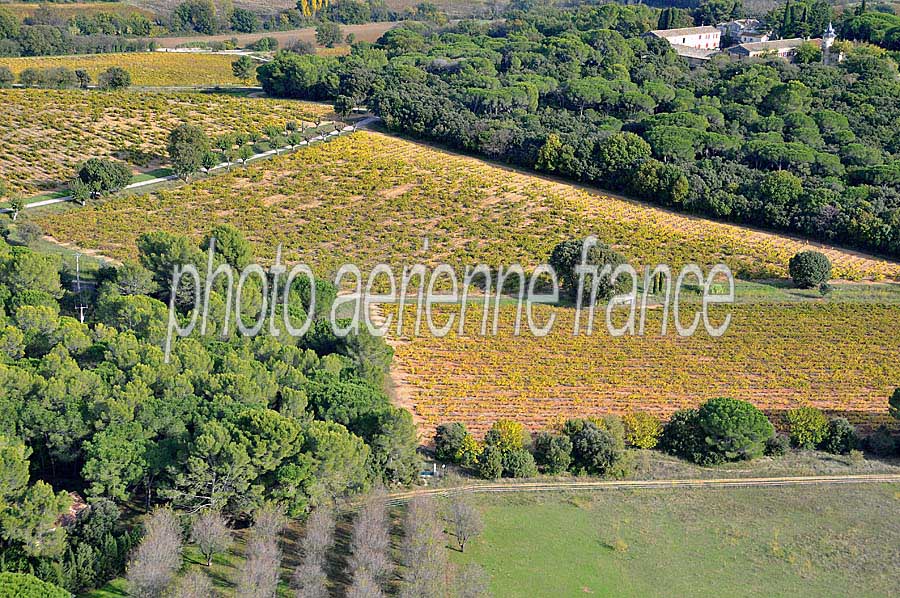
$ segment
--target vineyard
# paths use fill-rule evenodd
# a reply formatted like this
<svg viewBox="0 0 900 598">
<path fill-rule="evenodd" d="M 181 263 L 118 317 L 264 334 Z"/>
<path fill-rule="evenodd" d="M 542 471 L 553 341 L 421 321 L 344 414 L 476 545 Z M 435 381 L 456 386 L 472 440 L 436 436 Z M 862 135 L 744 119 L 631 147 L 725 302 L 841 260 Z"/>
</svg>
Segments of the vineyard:
<svg viewBox="0 0 900 598">
<path fill-rule="evenodd" d="M 212 134 L 260 130 L 269 124 L 283 126 L 288 121 L 310 121 L 329 112 L 326 107 L 302 102 L 244 98 L 221 95 L 190 93 L 172 94 L 125 92 L 117 93 L 98 92 L 0 89 L 0 102 L 4 107 L 0 120 L 0 173 L 13 191 L 27 194 L 57 187 L 72 176 L 76 165 L 87 158 L 117 155 L 137 164 L 165 162 L 165 146 L 168 133 L 180 123 L 197 124 Z"/>
<path fill-rule="evenodd" d="M 135 239 L 145 231 L 166 230 L 186 234 L 198 239 L 215 224 L 226 221 L 240 228 L 257 247 L 257 256 L 272 257 L 278 243 L 284 244 L 285 261 L 304 261 L 326 274 L 350 259 L 362 266 L 385 262 L 401 265 L 419 262 L 498 266 L 520 263 L 528 267 L 545 261 L 553 246 L 563 238 L 594 234 L 612 244 L 636 265 L 666 263 L 676 266 L 691 262 L 707 265 L 723 261 L 744 278 L 784 277 L 788 259 L 806 246 L 802 241 L 681 215 L 501 168 L 476 160 L 378 134 L 363 132 L 186 186 L 149 195 L 117 198 L 61 215 L 46 215 L 40 222 L 55 238 L 118 258 L 134 257 Z M 826 250 L 834 263 L 835 278 L 900 278 L 900 265 L 839 250 Z M 238 115 L 250 116 L 249 104 L 237 103 Z M 275 108 L 282 104 L 258 104 Z"/>
<path fill-rule="evenodd" d="M 89 2 L 53 3 L 51 6 L 53 13 L 65 19 L 71 18 L 77 15 L 90 15 L 100 13 L 111 13 L 123 16 L 128 16 L 132 14 L 140 14 L 150 17 L 154 16 L 152 12 L 123 2 L 109 1 Z M 17 2 L 10 3 L 0 3 L 2 7 L 21 19 L 33 16 L 38 9 L 46 4 L 34 2 L 21 3 Z"/>
<path fill-rule="evenodd" d="M 236 57 L 225 55 L 193 53 L 132 52 L 132 53 L 42 57 L 12 58 L 0 58 L 0 66 L 6 66 L 17 76 L 23 70 L 27 68 L 43 69 L 57 67 L 65 67 L 73 70 L 82 69 L 88 72 L 95 82 L 100 73 L 113 66 L 122 67 L 130 73 L 133 86 L 174 86 L 193 85 L 197 86 L 238 85 L 243 83 L 234 77 L 231 65 Z"/>
<path fill-rule="evenodd" d="M 411 405 L 427 438 L 439 422 L 462 421 L 480 435 L 499 417 L 523 421 L 534 431 L 572 417 L 645 410 L 665 418 L 677 409 L 695 406 L 708 398 L 728 396 L 749 400 L 778 419 L 778 414 L 795 406 L 809 404 L 844 416 L 867 427 L 889 420 L 887 400 L 900 378 L 900 346 L 896 339 L 896 325 L 900 316 L 900 306 L 816 303 L 733 305 L 731 326 L 725 336 L 716 340 L 700 331 L 692 338 L 678 338 L 673 329 L 670 315 L 668 335 L 659 337 L 661 311 L 648 312 L 646 337 L 612 337 L 605 331 L 603 312 L 598 313 L 600 329 L 591 336 L 571 336 L 574 310 L 544 307 L 536 312 L 542 324 L 552 311 L 558 317 L 550 337 L 512 336 L 515 308 L 502 309 L 497 337 L 479 338 L 480 310 L 467 310 L 467 337 L 451 336 L 440 338 L 403 336 L 395 343 L 398 391 L 404 402 Z"/>
</svg>

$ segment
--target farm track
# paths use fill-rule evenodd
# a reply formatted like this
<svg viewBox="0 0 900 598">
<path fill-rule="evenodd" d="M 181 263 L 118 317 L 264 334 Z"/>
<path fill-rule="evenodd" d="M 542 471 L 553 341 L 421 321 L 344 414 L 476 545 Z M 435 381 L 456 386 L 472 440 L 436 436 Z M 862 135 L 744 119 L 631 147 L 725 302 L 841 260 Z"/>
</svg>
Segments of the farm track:
<svg viewBox="0 0 900 598">
<path fill-rule="evenodd" d="M 542 492 L 550 491 L 575 490 L 601 491 L 606 490 L 657 489 L 738 488 L 852 484 L 865 483 L 900 483 L 900 474 L 863 474 L 860 475 L 741 478 L 693 479 L 647 480 L 609 481 L 600 480 L 580 481 L 527 482 L 471 484 L 447 488 L 427 488 L 389 494 L 387 500 L 389 504 L 401 504 L 417 497 L 449 496 L 472 493 Z"/>
</svg>

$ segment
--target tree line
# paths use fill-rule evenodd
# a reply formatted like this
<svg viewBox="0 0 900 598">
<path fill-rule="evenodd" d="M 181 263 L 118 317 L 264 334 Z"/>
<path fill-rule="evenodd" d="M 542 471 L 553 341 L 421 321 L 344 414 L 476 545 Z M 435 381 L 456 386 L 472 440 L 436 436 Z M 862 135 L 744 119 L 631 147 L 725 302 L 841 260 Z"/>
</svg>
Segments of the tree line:
<svg viewBox="0 0 900 598">
<path fill-rule="evenodd" d="M 409 412 L 391 406 L 383 390 L 383 378 L 393 352 L 379 339 L 366 335 L 338 339 L 323 319 L 337 291 L 324 280 L 316 285 L 316 300 L 322 311 L 306 315 L 310 288 L 295 284 L 286 297 L 296 327 L 308 316 L 316 320 L 307 336 L 295 338 L 286 333 L 252 339 L 221 335 L 221 325 L 204 337 L 178 339 L 171 362 L 162 359 L 170 299 L 182 310 L 194 305 L 190 288 L 170 298 L 168 284 L 174 264 L 193 263 L 204 273 L 210 239 L 215 236 L 218 263 L 243 268 L 255 259 L 248 243 L 238 231 L 225 225 L 211 232 L 200 245 L 183 237 L 161 233 L 146 234 L 139 240 L 139 260 L 99 271 L 95 292 L 70 293 L 71 273 L 61 272 L 58 257 L 0 242 L 0 455 L 3 465 L 0 480 L 0 569 L 32 574 L 74 591 L 96 586 L 121 572 L 135 538 L 118 517 L 122 508 L 146 510 L 164 502 L 191 514 L 213 509 L 236 521 L 251 518 L 263 505 L 272 504 L 291 517 L 302 517 L 312 508 L 377 485 L 409 484 L 419 473 L 415 427 Z M 236 311 L 249 321 L 262 308 L 261 283 L 248 283 Z M 87 498 L 91 514 L 74 527 L 59 524 L 74 502 L 68 491 L 76 491 Z M 212 320 L 225 321 L 225 282 L 220 278 L 211 290 Z M 90 305 L 84 321 L 63 315 L 82 303 Z"/>
<path fill-rule="evenodd" d="M 376 45 L 356 44 L 351 55 L 339 58 L 279 53 L 273 62 L 258 67 L 257 76 L 267 94 L 333 102 L 342 113 L 364 104 L 381 117 L 389 129 L 496 159 L 598 185 L 687 212 L 801 234 L 822 241 L 857 246 L 895 256 L 900 255 L 900 136 L 892 125 L 900 116 L 898 65 L 881 49 L 864 44 L 851 47 L 840 65 L 792 64 L 777 58 L 739 60 L 722 55 L 693 70 L 664 41 L 640 35 L 655 26 L 660 12 L 649 7 L 608 4 L 564 11 L 550 9 L 511 13 L 505 21 L 488 25 L 468 20 L 439 30 L 415 22 L 386 32 Z"/>
</svg>

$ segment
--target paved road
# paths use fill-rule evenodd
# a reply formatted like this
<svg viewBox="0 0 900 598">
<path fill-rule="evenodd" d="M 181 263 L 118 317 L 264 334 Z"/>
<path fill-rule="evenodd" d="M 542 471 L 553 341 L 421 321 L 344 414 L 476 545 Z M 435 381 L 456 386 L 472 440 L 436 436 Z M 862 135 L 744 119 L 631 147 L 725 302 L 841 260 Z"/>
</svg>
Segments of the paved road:
<svg viewBox="0 0 900 598">
<path fill-rule="evenodd" d="M 823 485 L 870 483 L 900 483 L 900 474 L 864 474 L 860 475 L 739 478 L 611 481 L 605 480 L 552 481 L 540 482 L 475 483 L 445 488 L 423 488 L 388 494 L 388 502 L 393 504 L 406 502 L 418 496 L 447 496 L 469 493 L 540 492 L 566 490 L 587 490 L 594 491 L 605 490 L 694 488 L 718 488 Z"/>
</svg>

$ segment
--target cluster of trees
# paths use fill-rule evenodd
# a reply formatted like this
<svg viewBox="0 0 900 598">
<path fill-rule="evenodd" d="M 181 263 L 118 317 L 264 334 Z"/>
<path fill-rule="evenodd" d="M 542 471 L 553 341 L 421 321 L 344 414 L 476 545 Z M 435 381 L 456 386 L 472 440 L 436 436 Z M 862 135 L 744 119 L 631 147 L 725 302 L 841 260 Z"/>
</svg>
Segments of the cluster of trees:
<svg viewBox="0 0 900 598">
<path fill-rule="evenodd" d="M 887 427 L 881 426 L 864 439 L 845 417 L 828 417 L 816 407 L 804 406 L 787 411 L 784 418 L 787 434 L 776 434 L 775 428 L 766 415 L 749 402 L 728 398 L 715 398 L 696 408 L 677 411 L 665 424 L 652 415 L 642 412 L 630 413 L 621 418 L 614 415 L 597 418 L 567 420 L 559 429 L 539 432 L 532 438 L 522 424 L 503 420 L 496 422 L 481 441 L 476 440 L 462 423 L 439 424 L 434 439 L 435 457 L 441 461 L 455 463 L 471 469 L 488 480 L 502 477 L 534 477 L 538 472 L 553 475 L 566 473 L 619 477 L 628 471 L 626 447 L 661 450 L 703 465 L 714 465 L 731 461 L 749 460 L 764 455 L 782 457 L 791 446 L 801 449 L 817 449 L 842 456 L 863 448 L 879 456 L 894 456 L 900 447 L 898 441 Z M 890 398 L 891 414 L 900 420 L 900 387 Z"/>
<path fill-rule="evenodd" d="M 659 421 L 649 415 L 641 413 L 622 418 L 612 415 L 601 418 L 567 420 L 559 431 L 544 431 L 533 437 L 521 423 L 505 420 L 495 422 L 482 441 L 476 440 L 461 422 L 438 425 L 434 440 L 436 457 L 440 460 L 459 464 L 472 470 L 485 479 L 496 479 L 502 476 L 517 478 L 535 477 L 539 472 L 553 475 L 568 472 L 577 474 L 618 476 L 625 471 L 626 465 L 623 461 L 626 445 L 649 448 L 655 446 L 659 431 Z"/>
<path fill-rule="evenodd" d="M 846 11 L 845 17 L 839 25 L 840 36 L 846 39 L 863 41 L 878 45 L 892 51 L 900 51 L 900 16 L 896 12 L 874 11 L 865 11 L 862 3 L 854 12 Z M 895 11 L 895 7 L 889 6 L 890 11 Z"/>
<path fill-rule="evenodd" d="M 323 135 L 335 131 L 340 124 L 330 123 L 326 124 L 318 123 L 313 127 L 304 127 L 295 121 L 288 121 L 283 128 L 272 125 L 266 127 L 263 131 L 253 130 L 243 133 L 227 133 L 211 138 L 199 127 L 192 125 L 180 125 L 169 134 L 168 153 L 173 170 L 182 178 L 186 180 L 199 171 L 207 172 L 212 168 L 223 163 L 233 164 L 239 162 L 245 166 L 250 157 L 273 149 L 276 153 L 285 148 L 292 150 L 301 145 L 306 144 Z M 236 61 L 234 68 L 238 70 L 240 61 Z"/>
<path fill-rule="evenodd" d="M 273 62 L 258 68 L 258 78 L 268 94 L 317 100 L 332 99 L 338 108 L 366 104 L 393 130 L 506 161 L 600 185 L 684 211 L 801 234 L 900 256 L 900 137 L 893 124 L 900 116 L 900 80 L 895 62 L 883 51 L 867 44 L 851 48 L 840 65 L 792 64 L 777 58 L 738 60 L 724 54 L 693 70 L 665 42 L 640 35 L 657 24 L 659 11 L 643 6 L 602 5 L 562 10 L 545 9 L 510 14 L 505 21 L 489 25 L 466 21 L 438 31 L 418 22 L 390 30 L 374 45 L 356 44 L 350 56 L 335 58 L 279 54 Z"/>
<path fill-rule="evenodd" d="M 408 506 L 404 519 L 399 562 L 394 562 L 391 546 L 391 524 L 383 492 L 379 489 L 366 496 L 352 518 L 344 578 L 348 581 L 346 595 L 352 598 L 378 598 L 387 595 L 387 586 L 399 586 L 397 595 L 407 598 L 483 598 L 488 595 L 485 573 L 476 566 L 455 569 L 446 558 L 447 535 L 452 535 L 460 551 L 483 527 L 480 511 L 460 498 L 454 499 L 442 508 L 431 498 L 414 498 Z M 214 556 L 227 551 L 234 541 L 226 517 L 216 511 L 205 511 L 194 515 L 183 525 L 184 518 L 168 508 L 159 508 L 149 515 L 144 526 L 145 532 L 127 567 L 128 594 L 145 598 L 172 596 L 180 598 L 209 598 L 216 595 L 209 577 L 198 567 L 179 575 L 185 542 L 193 544 L 210 565 Z M 277 593 L 284 553 L 282 539 L 287 520 L 277 506 L 265 504 L 256 511 L 248 536 L 245 558 L 238 567 L 235 594 L 241 598 L 273 598 Z M 323 598 L 329 595 L 329 560 L 335 547 L 336 515 L 327 505 L 313 510 L 305 522 L 295 566 L 288 582 L 293 597 L 300 598 Z"/>
<path fill-rule="evenodd" d="M 226 280 L 219 276 L 210 289 L 210 326 L 206 336 L 178 339 L 168 364 L 163 353 L 170 300 L 179 309 L 193 308 L 193 288 L 170 297 L 169 284 L 175 264 L 194 263 L 206 276 L 206 250 L 215 237 L 217 262 L 241 269 L 255 260 L 248 242 L 232 227 L 219 227 L 198 246 L 186 238 L 162 233 L 145 234 L 138 243 L 140 261 L 102 270 L 85 323 L 64 314 L 77 300 L 64 289 L 58 258 L 0 242 L 0 420 L 2 465 L 0 562 L 5 570 L 32 573 L 66 587 L 103 581 L 99 575 L 72 582 L 68 558 L 83 561 L 88 550 L 77 548 L 78 534 L 56 523 L 71 501 L 61 488 L 83 488 L 90 502 L 102 499 L 148 508 L 163 500 L 190 512 L 213 509 L 240 520 L 270 501 L 292 517 L 375 484 L 406 484 L 415 480 L 420 469 L 414 423 L 409 412 L 390 406 L 382 381 L 393 351 L 379 339 L 365 335 L 338 339 L 323 319 L 337 291 L 324 280 L 316 285 L 316 300 L 322 311 L 306 315 L 309 289 L 299 283 L 285 293 L 296 327 L 309 316 L 315 320 L 306 336 L 296 338 L 279 329 L 279 336 L 238 337 L 234 325 L 223 335 L 226 310 L 249 321 L 264 307 L 261 281 L 244 284 L 240 305 L 225 306 L 231 299 Z M 120 544 L 101 537 L 87 543 L 100 554 L 120 555 Z M 119 572 L 112 564 L 105 573 Z"/>
<path fill-rule="evenodd" d="M 152 49 L 156 46 L 152 41 L 139 37 L 150 33 L 150 22 L 140 14 L 125 16 L 103 12 L 91 15 L 78 15 L 70 19 L 63 17 L 51 8 L 42 6 L 23 22 L 10 11 L 0 6 L 0 56 L 9 57 L 141 51 Z"/>
<path fill-rule="evenodd" d="M 19 83 L 28 88 L 68 89 L 78 87 L 86 90 L 92 83 L 90 75 L 87 71 L 80 69 L 73 70 L 66 67 L 56 67 L 42 68 L 29 67 L 22 70 L 19 74 Z M 111 67 L 98 75 L 96 87 L 103 90 L 120 90 L 131 86 L 131 77 L 128 71 L 120 67 Z M 0 87 L 7 86 L 13 82 L 14 78 L 10 70 L 6 67 L 0 67 Z"/>
</svg>

